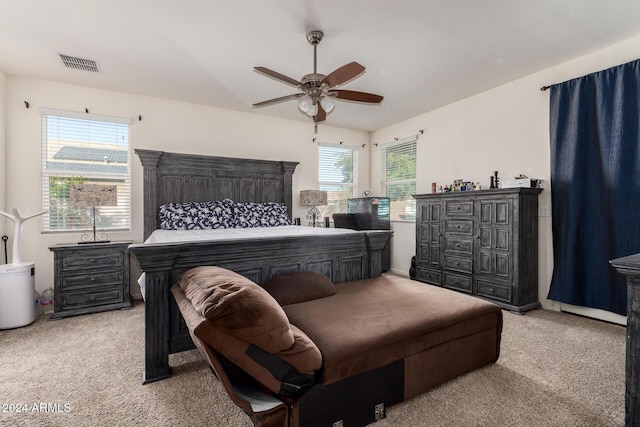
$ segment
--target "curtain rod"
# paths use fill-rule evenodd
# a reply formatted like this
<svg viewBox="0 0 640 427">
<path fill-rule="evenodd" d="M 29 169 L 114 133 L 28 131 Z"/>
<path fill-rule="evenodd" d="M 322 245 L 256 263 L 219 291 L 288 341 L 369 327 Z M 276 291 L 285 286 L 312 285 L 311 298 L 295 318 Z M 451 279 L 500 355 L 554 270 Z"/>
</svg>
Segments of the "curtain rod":
<svg viewBox="0 0 640 427">
<path fill-rule="evenodd" d="M 540 91 L 545 91 L 549 89 L 550 89 L 551 86 L 542 86 L 540 89 Z"/>
</svg>

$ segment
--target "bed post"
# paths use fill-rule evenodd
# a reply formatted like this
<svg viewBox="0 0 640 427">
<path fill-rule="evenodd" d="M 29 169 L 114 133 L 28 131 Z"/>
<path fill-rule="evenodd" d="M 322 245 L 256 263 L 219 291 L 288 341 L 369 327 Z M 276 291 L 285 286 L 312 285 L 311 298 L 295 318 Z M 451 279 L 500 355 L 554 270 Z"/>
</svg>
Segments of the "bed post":
<svg viewBox="0 0 640 427">
<path fill-rule="evenodd" d="M 287 207 L 289 219 L 292 220 L 292 199 L 293 195 L 292 184 L 292 177 L 298 162 L 289 162 L 281 161 L 282 170 L 283 174 L 283 183 L 284 199 L 283 201 Z"/>
<path fill-rule="evenodd" d="M 143 212 L 144 235 L 143 240 L 146 240 L 153 231 L 157 228 L 156 213 L 158 208 L 157 203 L 157 170 L 160 160 L 164 153 L 161 151 L 134 149 L 135 153 L 139 156 L 143 169 L 143 186 L 144 190 L 151 189 L 154 191 L 144 191 Z"/>
<path fill-rule="evenodd" d="M 169 309 L 170 299 L 169 295 L 170 281 L 170 271 L 179 252 L 178 248 L 167 247 L 161 251 L 155 251 L 151 248 L 140 245 L 133 253 L 145 274 L 145 367 L 143 373 L 143 384 L 160 380 L 170 376 L 169 357 L 170 347 L 170 318 Z"/>
<path fill-rule="evenodd" d="M 369 230 L 364 232 L 366 236 L 366 242 L 369 254 L 368 266 L 369 268 L 369 277 L 379 277 L 382 273 L 382 251 L 393 233 L 386 230 Z"/>
</svg>

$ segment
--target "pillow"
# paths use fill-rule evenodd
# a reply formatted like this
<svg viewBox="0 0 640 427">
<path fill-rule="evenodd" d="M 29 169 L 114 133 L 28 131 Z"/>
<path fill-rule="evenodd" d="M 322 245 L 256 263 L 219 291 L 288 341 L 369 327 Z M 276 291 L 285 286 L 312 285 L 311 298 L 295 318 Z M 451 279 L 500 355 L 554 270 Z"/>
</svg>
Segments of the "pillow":
<svg viewBox="0 0 640 427">
<path fill-rule="evenodd" d="M 202 316 L 209 320 L 217 327 L 270 353 L 275 353 L 289 348 L 295 343 L 294 335 L 287 317 L 280 305 L 262 288 L 247 278 L 236 273 L 219 267 L 209 266 L 201 266 L 189 270 L 182 274 L 179 279 L 178 284 L 197 312 Z"/>
<path fill-rule="evenodd" d="M 233 207 L 233 211 L 236 222 L 236 226 L 241 228 L 264 227 L 270 227 L 286 225 L 291 225 L 288 215 L 288 211 L 286 205 L 280 203 L 272 202 L 257 203 L 251 202 L 236 202 Z"/>
<path fill-rule="evenodd" d="M 264 221 L 270 226 L 275 226 L 292 225 L 291 221 L 288 214 L 288 209 L 286 205 L 282 203 L 270 202 L 264 202 L 263 205 L 263 209 Z"/>
<path fill-rule="evenodd" d="M 315 299 L 327 297 L 335 294 L 336 290 L 335 286 L 327 277 L 320 273 L 314 272 L 291 272 L 279 275 L 266 282 L 263 287 L 281 306 L 298 303 Z"/>
<path fill-rule="evenodd" d="M 193 230 L 208 229 L 231 228 L 235 227 L 236 223 L 232 208 L 233 201 L 226 199 L 221 201 L 199 202 L 173 203 L 169 203 L 161 205 L 159 210 L 160 224 L 161 229 L 166 230 Z"/>
</svg>

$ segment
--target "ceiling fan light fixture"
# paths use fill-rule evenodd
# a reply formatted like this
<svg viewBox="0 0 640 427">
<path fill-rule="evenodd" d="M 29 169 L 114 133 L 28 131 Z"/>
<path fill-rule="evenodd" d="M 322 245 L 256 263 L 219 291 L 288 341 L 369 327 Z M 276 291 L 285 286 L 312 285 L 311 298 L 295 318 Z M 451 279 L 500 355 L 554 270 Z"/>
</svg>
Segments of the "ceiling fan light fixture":
<svg viewBox="0 0 640 427">
<path fill-rule="evenodd" d="M 311 100 L 310 97 L 305 96 L 298 101 L 298 109 L 302 112 L 306 114 L 308 114 L 309 111 L 312 105 L 313 105 Z"/>
<path fill-rule="evenodd" d="M 317 103 L 312 103 L 309 108 L 306 114 L 312 117 L 316 115 L 318 112 L 318 107 Z"/>
<path fill-rule="evenodd" d="M 321 105 L 327 114 L 331 112 L 334 108 L 335 106 L 335 102 L 325 97 L 320 102 Z"/>
</svg>

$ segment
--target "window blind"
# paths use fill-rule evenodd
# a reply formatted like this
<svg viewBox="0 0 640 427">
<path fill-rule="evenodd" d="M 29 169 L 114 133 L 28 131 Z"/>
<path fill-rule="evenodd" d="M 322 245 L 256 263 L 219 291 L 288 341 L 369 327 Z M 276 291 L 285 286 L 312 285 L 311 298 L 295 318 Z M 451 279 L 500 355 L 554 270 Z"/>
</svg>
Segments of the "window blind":
<svg viewBox="0 0 640 427">
<path fill-rule="evenodd" d="M 95 206 L 96 227 L 102 230 L 130 230 L 130 179 L 129 130 L 130 120 L 126 119 L 41 109 L 42 119 L 42 199 L 43 209 L 46 213 L 43 217 L 43 232 L 57 232 L 88 229 L 93 225 L 93 208 L 73 206 L 69 198 L 69 189 L 72 184 L 91 184 L 117 186 L 117 206 Z"/>
<path fill-rule="evenodd" d="M 416 146 L 417 138 L 413 136 L 387 144 L 382 147 L 381 162 L 382 189 L 384 194 L 390 199 L 391 220 L 415 220 L 415 199 L 411 196 L 416 193 Z"/>
<path fill-rule="evenodd" d="M 358 159 L 358 147 L 329 144 L 319 144 L 319 189 L 327 191 L 327 206 L 320 207 L 321 215 L 331 217 L 333 213 L 342 212 L 347 212 L 347 199 L 357 195 Z"/>
</svg>

